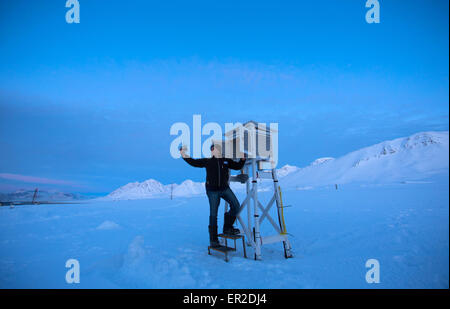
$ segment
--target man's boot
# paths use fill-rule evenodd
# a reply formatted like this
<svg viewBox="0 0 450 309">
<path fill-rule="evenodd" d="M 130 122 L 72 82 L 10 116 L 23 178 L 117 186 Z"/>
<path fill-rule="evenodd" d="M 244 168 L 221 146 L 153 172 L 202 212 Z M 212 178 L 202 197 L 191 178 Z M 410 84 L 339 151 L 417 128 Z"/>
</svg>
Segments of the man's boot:
<svg viewBox="0 0 450 309">
<path fill-rule="evenodd" d="M 208 226 L 209 230 L 210 246 L 212 247 L 216 247 L 220 246 L 220 243 L 218 239 L 217 232 L 217 226 L 210 226 L 210 225 Z"/>
<path fill-rule="evenodd" d="M 240 234 L 240 230 L 236 228 L 233 227 L 234 222 L 236 219 L 236 217 L 231 215 L 229 212 L 228 212 L 224 214 L 224 220 L 223 233 L 229 235 L 236 235 Z"/>
</svg>

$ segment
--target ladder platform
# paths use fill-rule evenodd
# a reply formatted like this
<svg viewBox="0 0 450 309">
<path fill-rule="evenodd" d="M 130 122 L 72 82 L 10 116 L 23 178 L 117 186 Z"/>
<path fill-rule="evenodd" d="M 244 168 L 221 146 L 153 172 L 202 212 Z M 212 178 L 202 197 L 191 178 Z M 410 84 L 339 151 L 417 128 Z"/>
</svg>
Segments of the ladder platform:
<svg viewBox="0 0 450 309">
<path fill-rule="evenodd" d="M 244 258 L 247 258 L 245 244 L 245 236 L 243 235 L 237 235 L 219 234 L 218 237 L 222 237 L 225 241 L 225 245 L 214 246 L 208 246 L 208 254 L 211 255 L 211 249 L 225 254 L 225 261 L 228 262 L 229 258 L 228 253 L 237 251 L 236 246 L 236 239 L 242 239 Z M 234 242 L 234 248 L 232 247 L 228 247 L 227 240 L 228 239 L 232 239 Z"/>
<path fill-rule="evenodd" d="M 236 249 L 231 247 L 220 245 L 218 246 L 208 246 L 208 249 L 210 249 L 222 252 L 223 253 L 229 252 L 232 251 L 236 251 Z"/>
</svg>

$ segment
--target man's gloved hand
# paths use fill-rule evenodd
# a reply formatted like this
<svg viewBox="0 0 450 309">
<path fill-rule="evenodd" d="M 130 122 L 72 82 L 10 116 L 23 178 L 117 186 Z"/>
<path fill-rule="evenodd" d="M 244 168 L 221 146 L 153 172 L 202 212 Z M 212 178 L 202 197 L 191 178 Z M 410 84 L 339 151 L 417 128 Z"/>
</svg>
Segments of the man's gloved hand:
<svg viewBox="0 0 450 309">
<path fill-rule="evenodd" d="M 245 183 L 249 178 L 250 177 L 246 174 L 239 174 L 235 176 L 236 179 L 242 183 Z"/>
</svg>

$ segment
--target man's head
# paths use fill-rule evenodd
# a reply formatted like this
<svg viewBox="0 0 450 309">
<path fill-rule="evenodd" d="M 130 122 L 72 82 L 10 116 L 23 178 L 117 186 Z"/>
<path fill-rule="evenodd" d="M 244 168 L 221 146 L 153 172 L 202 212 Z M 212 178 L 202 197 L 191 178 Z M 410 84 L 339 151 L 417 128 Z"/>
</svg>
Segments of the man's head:
<svg viewBox="0 0 450 309">
<path fill-rule="evenodd" d="M 220 144 L 212 144 L 210 148 L 211 152 L 211 156 L 213 156 L 217 158 L 221 158 L 222 156 L 222 148 Z"/>
</svg>

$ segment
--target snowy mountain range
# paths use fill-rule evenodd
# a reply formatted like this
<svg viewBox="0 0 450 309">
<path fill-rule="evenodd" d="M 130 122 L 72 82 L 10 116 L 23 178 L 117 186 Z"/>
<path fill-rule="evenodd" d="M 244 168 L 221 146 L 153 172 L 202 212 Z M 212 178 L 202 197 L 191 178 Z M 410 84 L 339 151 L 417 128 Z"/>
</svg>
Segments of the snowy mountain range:
<svg viewBox="0 0 450 309">
<path fill-rule="evenodd" d="M 281 182 L 284 187 L 320 186 L 334 184 L 363 183 L 372 184 L 425 180 L 436 174 L 448 174 L 449 168 L 449 139 L 448 131 L 443 132 L 421 132 L 405 138 L 400 138 L 384 142 L 360 149 L 335 159 L 317 160 L 308 166 L 297 170 L 283 178 Z"/>
<path fill-rule="evenodd" d="M 74 193 L 67 193 L 54 190 L 39 190 L 36 197 L 36 201 L 62 201 L 77 200 L 89 198 L 89 196 L 85 196 L 80 194 Z M 23 189 L 10 193 L 0 193 L 0 201 L 8 202 L 9 201 L 32 201 L 34 194 L 34 190 L 27 190 Z"/>
<path fill-rule="evenodd" d="M 149 179 L 140 183 L 141 182 L 133 182 L 119 188 L 107 195 L 107 198 L 118 200 L 127 199 L 140 199 L 160 197 L 166 197 L 172 194 L 174 197 L 195 195 L 204 193 L 204 183 L 194 182 L 191 180 L 186 180 L 180 184 L 171 184 L 165 185 L 153 179 Z"/>
<path fill-rule="evenodd" d="M 360 183 L 384 183 L 414 181 L 423 180 L 437 174 L 448 174 L 449 166 L 449 135 L 447 130 L 443 132 L 422 132 L 406 137 L 382 142 L 350 153 L 338 158 L 327 157 L 317 159 L 307 166 L 302 168 L 290 165 L 286 165 L 276 170 L 282 187 L 302 189 L 335 184 Z M 116 200 L 129 199 L 140 199 L 172 196 L 176 197 L 203 194 L 205 191 L 203 182 L 194 182 L 190 180 L 186 180 L 180 184 L 172 184 L 164 185 L 156 180 L 150 179 L 143 182 L 130 183 L 117 189 L 105 197 Z M 231 183 L 232 190 L 243 190 L 244 186 L 237 183 Z M 270 180 L 262 182 L 262 189 L 270 184 Z"/>
</svg>

